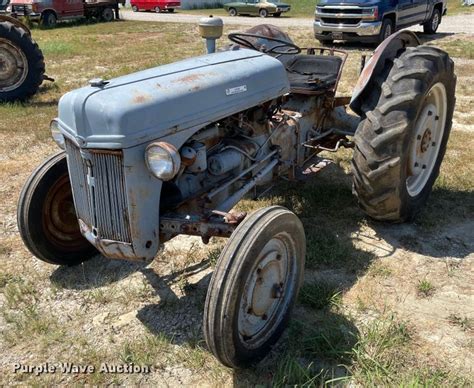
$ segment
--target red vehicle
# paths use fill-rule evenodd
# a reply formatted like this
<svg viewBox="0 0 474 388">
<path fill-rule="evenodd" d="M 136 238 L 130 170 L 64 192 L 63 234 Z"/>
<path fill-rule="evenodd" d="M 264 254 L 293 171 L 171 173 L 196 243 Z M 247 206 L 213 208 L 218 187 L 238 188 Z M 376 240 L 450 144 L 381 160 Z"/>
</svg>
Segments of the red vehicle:
<svg viewBox="0 0 474 388">
<path fill-rule="evenodd" d="M 58 21 L 79 19 L 80 18 L 90 18 L 94 17 L 106 21 L 111 21 L 115 18 L 119 19 L 119 9 L 118 4 L 124 4 L 126 0 L 31 0 L 11 0 L 10 4 L 7 9 L 14 16 L 23 16 L 33 21 L 37 21 L 46 27 L 54 27 Z"/>
<path fill-rule="evenodd" d="M 146 10 L 144 11 L 152 10 L 158 13 L 163 11 L 174 12 L 175 8 L 180 8 L 181 4 L 181 1 L 165 0 L 131 0 L 131 4 L 133 12 L 137 12 L 141 10 Z"/>
</svg>

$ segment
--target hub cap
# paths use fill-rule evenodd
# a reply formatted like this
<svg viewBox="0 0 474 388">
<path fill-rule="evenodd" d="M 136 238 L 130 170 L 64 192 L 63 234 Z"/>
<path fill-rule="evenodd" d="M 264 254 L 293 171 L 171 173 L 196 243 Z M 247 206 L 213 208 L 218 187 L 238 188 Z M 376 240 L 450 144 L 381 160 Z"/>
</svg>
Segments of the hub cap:
<svg viewBox="0 0 474 388">
<path fill-rule="evenodd" d="M 297 278 L 296 257 L 296 249 L 293 239 L 286 233 L 280 233 L 268 242 L 258 256 L 252 269 L 246 279 L 239 311 L 238 326 L 239 335 L 248 348 L 257 348 L 271 336 L 280 323 L 296 289 Z"/>
<path fill-rule="evenodd" d="M 435 31 L 436 31 L 437 28 L 439 23 L 439 13 L 437 12 L 435 12 L 434 16 L 433 14 L 432 25 L 432 30 Z"/>
<path fill-rule="evenodd" d="M 415 125 L 415 135 L 410 146 L 408 166 L 407 190 L 410 196 L 414 197 L 421 193 L 425 186 L 432 172 L 438 156 L 445 129 L 446 119 L 447 100 L 446 89 L 442 83 L 436 83 L 430 90 L 425 97 L 422 109 Z"/>
<path fill-rule="evenodd" d="M 24 81 L 28 73 L 28 63 L 23 51 L 9 41 L 5 39 L 0 38 L 0 92 L 7 92 L 17 89 Z"/>
</svg>

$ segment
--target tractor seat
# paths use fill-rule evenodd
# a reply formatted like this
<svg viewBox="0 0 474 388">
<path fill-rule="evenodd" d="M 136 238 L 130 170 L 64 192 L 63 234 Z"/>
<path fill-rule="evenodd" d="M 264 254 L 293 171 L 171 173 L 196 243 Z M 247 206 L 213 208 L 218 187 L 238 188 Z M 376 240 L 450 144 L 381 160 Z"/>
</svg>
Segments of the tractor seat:
<svg viewBox="0 0 474 388">
<path fill-rule="evenodd" d="M 323 93 L 335 85 L 342 62 L 340 57 L 332 55 L 297 55 L 285 63 L 292 93 L 313 95 Z"/>
</svg>

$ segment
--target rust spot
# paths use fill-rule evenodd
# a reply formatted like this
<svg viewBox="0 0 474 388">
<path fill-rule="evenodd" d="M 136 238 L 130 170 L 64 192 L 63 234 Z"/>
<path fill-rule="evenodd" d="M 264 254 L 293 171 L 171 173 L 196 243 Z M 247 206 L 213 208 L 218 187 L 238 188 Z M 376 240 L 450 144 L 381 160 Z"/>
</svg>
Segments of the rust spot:
<svg viewBox="0 0 474 388">
<path fill-rule="evenodd" d="M 132 99 L 133 103 L 138 104 L 144 103 L 151 100 L 151 96 L 147 95 L 137 95 Z"/>
<path fill-rule="evenodd" d="M 192 74 L 188 75 L 178 78 L 172 82 L 179 83 L 191 83 L 207 76 L 204 74 L 199 73 L 197 74 Z"/>
</svg>

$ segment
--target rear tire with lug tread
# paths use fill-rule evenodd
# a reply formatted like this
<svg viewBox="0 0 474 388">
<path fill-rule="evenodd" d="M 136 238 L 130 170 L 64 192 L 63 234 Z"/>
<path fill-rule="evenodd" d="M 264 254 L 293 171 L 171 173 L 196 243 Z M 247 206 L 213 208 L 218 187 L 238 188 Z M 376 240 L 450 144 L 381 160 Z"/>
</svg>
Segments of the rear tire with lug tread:
<svg viewBox="0 0 474 388">
<path fill-rule="evenodd" d="M 66 156 L 63 151 L 50 157 L 33 172 L 25 184 L 20 195 L 17 213 L 17 219 L 20 235 L 29 251 L 38 258 L 47 263 L 70 266 L 79 264 L 98 254 L 97 250 L 82 236 L 76 216 L 67 166 Z"/>
<path fill-rule="evenodd" d="M 37 44 L 25 30 L 16 26 L 9 22 L 0 22 L 0 62 L 4 65 L 0 67 L 0 102 L 23 101 L 35 94 L 38 90 L 43 80 L 43 76 L 45 71 L 44 57 Z"/>
<path fill-rule="evenodd" d="M 221 254 L 211 280 L 206 299 L 203 321 L 204 336 L 210 350 L 224 365 L 236 368 L 246 366 L 260 360 L 270 351 L 271 347 L 279 338 L 286 326 L 300 286 L 303 280 L 304 261 L 306 246 L 303 225 L 296 215 L 283 207 L 273 206 L 258 210 L 246 218 L 236 229 L 230 238 Z"/>
<path fill-rule="evenodd" d="M 408 47 L 382 74 L 375 77 L 364 96 L 365 102 L 363 109 L 365 116 L 359 125 L 354 137 L 355 145 L 352 163 L 353 189 L 361 207 L 368 215 L 375 219 L 394 222 L 412 221 L 427 200 L 437 176 L 444 156 L 451 127 L 455 100 L 456 77 L 454 73 L 454 64 L 446 52 L 430 46 Z"/>
</svg>

